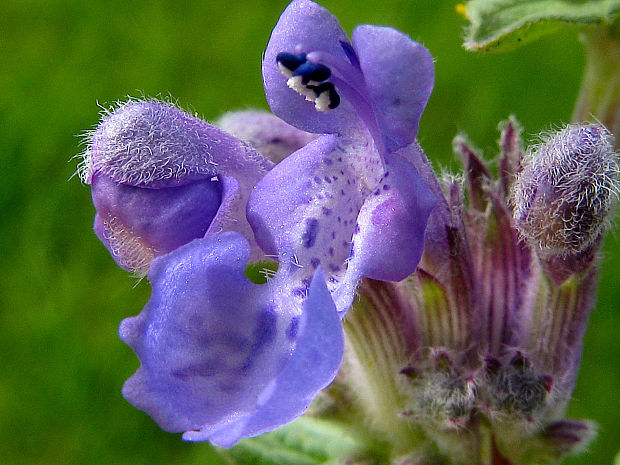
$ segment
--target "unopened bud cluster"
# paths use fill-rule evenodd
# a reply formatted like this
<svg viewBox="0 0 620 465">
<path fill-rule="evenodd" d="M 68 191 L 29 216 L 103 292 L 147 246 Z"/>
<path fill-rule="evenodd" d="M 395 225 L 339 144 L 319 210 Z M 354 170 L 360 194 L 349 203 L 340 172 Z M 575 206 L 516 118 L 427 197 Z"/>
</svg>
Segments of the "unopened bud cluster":
<svg viewBox="0 0 620 465">
<path fill-rule="evenodd" d="M 338 384 L 350 389 L 349 408 L 373 413 L 371 428 L 394 446 L 394 463 L 470 464 L 475 463 L 511 464 L 554 463 L 566 455 L 582 450 L 595 435 L 595 425 L 588 421 L 563 419 L 575 382 L 588 315 L 593 306 L 598 266 L 598 250 L 618 193 L 618 160 L 610 133 L 599 124 L 572 125 L 544 137 L 543 142 L 524 152 L 518 123 L 513 119 L 502 124 L 497 176 L 492 175 L 490 167 L 462 135 L 453 144 L 465 167 L 464 184 L 456 177 L 446 177 L 442 185 L 432 177 L 430 165 L 416 167 L 441 199 L 427 226 L 424 255 L 416 273 L 398 284 L 365 280 L 356 310 L 347 316 L 348 350 Z"/>
</svg>

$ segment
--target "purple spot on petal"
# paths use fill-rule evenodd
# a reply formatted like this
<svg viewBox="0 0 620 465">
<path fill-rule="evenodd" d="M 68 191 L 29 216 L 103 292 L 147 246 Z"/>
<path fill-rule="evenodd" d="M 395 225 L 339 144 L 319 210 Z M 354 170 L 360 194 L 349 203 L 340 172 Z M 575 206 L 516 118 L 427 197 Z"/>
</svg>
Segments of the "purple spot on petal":
<svg viewBox="0 0 620 465">
<path fill-rule="evenodd" d="M 322 207 L 322 211 L 323 215 L 328 216 L 332 213 L 332 210 L 326 207 Z"/>
<path fill-rule="evenodd" d="M 276 331 L 276 323 L 277 317 L 275 312 L 270 306 L 262 311 L 258 317 L 256 326 L 253 332 L 254 343 L 250 351 L 251 355 L 256 355 L 264 346 L 269 344 L 274 340 Z"/>
<path fill-rule="evenodd" d="M 315 175 L 314 180 L 315 183 L 320 185 L 322 182 L 322 181 L 318 176 L 317 178 Z"/>
<path fill-rule="evenodd" d="M 355 230 L 355 234 L 357 234 L 361 231 L 360 226 L 361 225 L 357 224 Z"/>
<path fill-rule="evenodd" d="M 287 329 L 286 336 L 291 340 L 295 340 L 296 337 L 298 332 L 299 326 L 299 317 L 293 317 Z"/>
<path fill-rule="evenodd" d="M 374 195 L 379 195 L 380 194 L 380 190 L 378 188 L 374 193 Z"/>
<path fill-rule="evenodd" d="M 240 389 L 239 385 L 230 383 L 219 383 L 217 387 L 219 391 L 225 394 L 232 395 L 236 394 L 239 390 Z"/>
<path fill-rule="evenodd" d="M 386 191 L 390 189 L 390 186 L 386 184 L 386 185 L 383 186 L 383 190 Z"/>
<path fill-rule="evenodd" d="M 318 233 L 319 227 L 319 223 L 317 219 L 313 218 L 306 218 L 306 229 L 302 236 L 302 244 L 305 248 L 309 248 L 314 246 Z"/>
<path fill-rule="evenodd" d="M 333 257 L 334 255 L 334 251 L 333 247 L 329 247 L 328 251 L 329 255 Z"/>
<path fill-rule="evenodd" d="M 333 176 L 332 179 L 333 181 L 337 181 L 338 179 L 338 177 L 337 176 Z"/>
<path fill-rule="evenodd" d="M 342 162 L 342 157 L 339 157 L 337 158 L 338 162 Z"/>
<path fill-rule="evenodd" d="M 336 232 L 334 231 L 332 231 L 332 239 L 335 239 L 336 237 Z"/>
<path fill-rule="evenodd" d="M 344 196 L 346 195 L 344 190 L 342 189 L 341 189 L 340 193 L 343 197 Z"/>
<path fill-rule="evenodd" d="M 333 160 L 332 160 L 329 158 L 324 158 L 324 160 L 323 160 L 325 164 L 329 166 L 333 164 Z"/>
<path fill-rule="evenodd" d="M 305 287 L 298 287 L 294 289 L 293 288 L 292 295 L 296 297 L 306 297 L 306 291 L 307 291 Z"/>
<path fill-rule="evenodd" d="M 319 259 L 315 257 L 316 258 L 312 258 L 310 264 L 311 262 L 312 267 L 316 269 L 319 265 L 320 264 L 320 260 Z"/>
<path fill-rule="evenodd" d="M 327 183 L 331 183 L 332 182 L 330 178 L 326 176 L 325 175 L 324 179 Z"/>
</svg>

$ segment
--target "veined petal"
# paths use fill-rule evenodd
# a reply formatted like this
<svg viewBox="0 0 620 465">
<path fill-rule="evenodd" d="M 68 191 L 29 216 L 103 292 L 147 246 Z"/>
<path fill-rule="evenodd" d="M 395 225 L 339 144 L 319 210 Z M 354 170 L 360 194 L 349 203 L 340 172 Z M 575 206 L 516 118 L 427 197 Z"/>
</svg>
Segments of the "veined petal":
<svg viewBox="0 0 620 465">
<path fill-rule="evenodd" d="M 314 104 L 305 100 L 303 96 L 298 94 L 287 86 L 287 77 L 283 75 L 278 65 L 276 58 L 281 52 L 300 53 L 320 52 L 331 57 L 333 61 L 342 62 L 344 66 L 352 66 L 349 53 L 354 53 L 348 38 L 335 17 L 324 8 L 309 0 L 294 0 L 284 11 L 273 30 L 264 55 L 263 64 L 263 79 L 267 100 L 274 114 L 291 124 L 305 131 L 315 133 L 334 133 L 358 123 L 355 111 L 350 103 L 345 98 L 337 108 L 326 112 L 316 111 Z"/>
<path fill-rule="evenodd" d="M 307 297 L 303 304 L 303 310 L 297 322 L 289 327 L 289 335 L 296 333 L 297 340 L 294 352 L 282 370 L 262 392 L 255 412 L 240 421 L 228 424 L 224 427 L 212 433 L 190 431 L 184 434 L 184 439 L 194 441 L 207 439 L 218 446 L 229 447 L 242 438 L 255 436 L 274 429 L 293 420 L 303 414 L 319 391 L 332 382 L 336 375 L 342 360 L 344 348 L 343 330 L 334 304 L 325 284 L 325 277 L 320 267 L 312 279 Z M 277 289 L 278 285 L 271 288 Z M 287 296 L 282 297 L 288 300 Z"/>
<path fill-rule="evenodd" d="M 230 446 L 240 438 L 276 428 L 303 413 L 311 398 L 334 378 L 342 356 L 342 329 L 322 276 L 318 273 L 301 315 L 297 307 L 273 293 L 273 286 L 252 284 L 243 274 L 249 254 L 249 244 L 237 233 L 225 233 L 206 239 L 199 239 L 153 261 L 149 275 L 154 291 L 141 315 L 122 321 L 120 336 L 136 352 L 143 365 L 124 385 L 123 394 L 133 404 L 153 417 L 163 429 L 173 432 L 186 431 L 186 440 L 213 440 L 218 444 Z M 299 391 L 288 391 L 280 404 L 271 400 L 291 383 L 290 375 L 300 375 L 302 364 L 309 384 Z M 323 352 L 317 344 L 325 332 L 331 345 Z"/>
<path fill-rule="evenodd" d="M 394 151 L 413 142 L 417 134 L 421 116 L 431 93 L 434 82 L 434 67 L 432 57 L 427 49 L 404 34 L 392 28 L 367 25 L 357 26 L 353 33 L 353 46 L 357 53 L 364 76 L 371 102 L 387 151 Z"/>
</svg>

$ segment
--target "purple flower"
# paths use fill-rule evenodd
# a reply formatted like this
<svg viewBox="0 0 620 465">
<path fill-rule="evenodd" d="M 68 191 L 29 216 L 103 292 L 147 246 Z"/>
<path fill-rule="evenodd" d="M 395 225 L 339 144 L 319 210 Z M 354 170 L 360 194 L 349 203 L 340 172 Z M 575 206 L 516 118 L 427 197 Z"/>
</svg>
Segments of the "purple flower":
<svg viewBox="0 0 620 465">
<path fill-rule="evenodd" d="M 194 239 L 225 231 L 238 231 L 252 244 L 252 256 L 256 259 L 262 255 L 255 242 L 244 212 L 248 196 L 253 186 L 273 165 L 250 147 L 221 130 L 166 103 L 130 101 L 106 116 L 94 132 L 84 159 L 81 174 L 84 181 L 92 185 L 92 198 L 97 211 L 95 219 L 95 232 L 121 267 L 145 275 L 153 257 L 163 255 Z"/>
<path fill-rule="evenodd" d="M 104 119 L 95 133 L 86 160 L 85 179 L 93 184 L 93 199 L 97 209 L 96 232 L 123 267 L 147 273 L 154 292 L 142 313 L 121 323 L 120 337 L 135 350 L 143 365 L 124 385 L 123 394 L 131 403 L 148 413 L 167 431 L 183 432 L 186 440 L 207 440 L 224 447 L 290 422 L 305 411 L 314 397 L 335 378 L 342 359 L 344 342 L 340 319 L 349 307 L 361 277 L 399 281 L 414 271 L 422 253 L 424 229 L 436 199 L 414 167 L 426 159 L 415 141 L 419 119 L 433 86 L 433 63 L 428 51 L 394 29 L 363 26 L 357 28 L 351 45 L 333 16 L 313 2 L 295 1 L 284 11 L 267 48 L 263 70 L 267 98 L 275 113 L 293 126 L 265 114 L 243 113 L 222 120 L 221 125 L 272 158 L 284 160 L 274 166 L 244 142 L 169 105 L 149 102 L 129 103 Z M 278 269 L 264 285 L 253 284 L 245 275 L 248 260 L 277 258 Z M 289 87 L 315 97 L 311 104 Z M 299 76 L 288 83 L 284 73 Z"/>
<path fill-rule="evenodd" d="M 267 99 L 274 113 L 292 125 L 309 132 L 326 133 L 285 159 L 258 183 L 249 200 L 248 219 L 263 250 L 278 257 L 282 279 L 294 297 L 303 299 L 314 270 L 321 266 L 327 274 L 329 286 L 339 312 L 345 312 L 351 304 L 359 280 L 364 277 L 395 281 L 403 279 L 414 271 L 421 256 L 426 221 L 435 204 L 435 198 L 412 164 L 425 157 L 415 142 L 420 117 L 433 86 L 433 62 L 428 50 L 394 29 L 364 25 L 354 29 L 352 44 L 334 17 L 327 10 L 308 0 L 295 0 L 287 7 L 273 31 L 263 59 L 263 77 Z"/>
</svg>

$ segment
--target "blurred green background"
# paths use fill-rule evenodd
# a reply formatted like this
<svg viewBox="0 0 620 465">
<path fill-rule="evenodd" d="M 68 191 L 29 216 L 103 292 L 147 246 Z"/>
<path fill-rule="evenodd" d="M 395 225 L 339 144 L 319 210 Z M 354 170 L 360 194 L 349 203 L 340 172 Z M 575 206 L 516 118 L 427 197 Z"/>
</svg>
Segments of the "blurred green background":
<svg viewBox="0 0 620 465">
<path fill-rule="evenodd" d="M 115 335 L 120 319 L 138 313 L 148 298 L 148 284 L 137 282 L 116 266 L 90 230 L 94 213 L 88 188 L 72 175 L 77 167 L 73 156 L 84 150 L 79 136 L 98 122 L 98 104 L 107 105 L 126 96 L 171 96 L 210 120 L 227 110 L 254 107 L 266 108 L 260 74 L 261 55 L 273 26 L 287 2 L 260 0 L 145 1 L 4 0 L 0 17 L 0 258 L 0 464 L 215 464 L 209 444 L 184 444 L 177 435 L 164 433 L 144 414 L 130 406 L 119 394 L 122 383 L 138 366 L 137 358 Z M 464 20 L 455 13 L 455 1 L 369 0 L 325 0 L 323 4 L 338 16 L 347 31 L 360 22 L 394 26 L 427 45 L 436 59 L 436 88 L 423 118 L 419 140 L 435 164 L 455 171 L 460 167 L 451 154 L 451 137 L 464 130 L 489 157 L 495 153 L 496 124 L 513 112 L 522 121 L 528 136 L 570 119 L 583 67 L 583 53 L 574 28 L 505 55 L 474 55 L 460 48 Z M 600 436 L 585 455 L 566 461 L 570 464 L 609 464 L 620 445 L 620 314 L 617 310 L 619 279 L 620 241 L 614 236 L 607 238 L 598 300 L 585 341 L 584 360 L 569 415 L 595 419 L 601 426 Z"/>
</svg>

